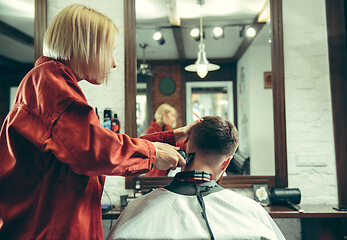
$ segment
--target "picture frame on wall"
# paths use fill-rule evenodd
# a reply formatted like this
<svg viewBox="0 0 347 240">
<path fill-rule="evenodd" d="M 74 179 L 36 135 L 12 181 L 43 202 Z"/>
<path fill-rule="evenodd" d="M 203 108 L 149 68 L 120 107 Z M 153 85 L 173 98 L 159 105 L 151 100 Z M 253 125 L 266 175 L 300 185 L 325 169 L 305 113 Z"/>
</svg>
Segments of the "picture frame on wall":
<svg viewBox="0 0 347 240">
<path fill-rule="evenodd" d="M 264 88 L 267 89 L 272 88 L 272 72 L 264 72 Z"/>
</svg>

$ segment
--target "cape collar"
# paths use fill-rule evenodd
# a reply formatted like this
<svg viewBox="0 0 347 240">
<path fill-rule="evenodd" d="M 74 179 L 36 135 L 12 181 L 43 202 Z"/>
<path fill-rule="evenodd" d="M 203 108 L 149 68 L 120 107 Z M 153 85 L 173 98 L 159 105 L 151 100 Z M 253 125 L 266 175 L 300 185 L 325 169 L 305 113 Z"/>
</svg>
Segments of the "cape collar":
<svg viewBox="0 0 347 240">
<path fill-rule="evenodd" d="M 191 171 L 180 172 L 175 175 L 174 179 L 180 181 L 196 182 L 197 184 L 201 184 L 205 182 L 209 182 L 213 180 L 213 175 L 206 172 L 197 170 L 193 170 Z"/>
<path fill-rule="evenodd" d="M 203 197 L 208 195 L 208 194 L 220 191 L 224 189 L 216 183 L 216 181 L 212 179 L 212 175 L 208 173 L 202 171 L 198 171 L 190 171 L 177 173 L 176 175 L 169 185 L 165 186 L 164 188 L 172 192 L 183 195 L 192 196 L 197 195 L 199 191 Z"/>
</svg>

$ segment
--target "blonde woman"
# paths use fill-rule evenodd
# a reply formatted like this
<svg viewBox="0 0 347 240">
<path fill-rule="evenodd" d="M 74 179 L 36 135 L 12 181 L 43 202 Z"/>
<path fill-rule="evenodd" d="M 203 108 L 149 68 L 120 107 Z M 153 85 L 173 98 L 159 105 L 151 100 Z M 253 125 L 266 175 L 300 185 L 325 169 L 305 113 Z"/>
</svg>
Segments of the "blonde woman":
<svg viewBox="0 0 347 240">
<path fill-rule="evenodd" d="M 104 15 L 82 5 L 71 5 L 62 10 L 53 20 L 44 37 L 44 56 L 38 59 L 34 67 L 23 79 L 18 89 L 14 105 L 3 123 L 0 135 L 0 218 L 4 221 L 0 234 L 0 239 L 103 239 L 103 232 L 100 201 L 103 189 L 105 175 L 116 175 L 129 176 L 148 172 L 154 167 L 161 170 L 175 169 L 178 164 L 185 165 L 185 160 L 176 152 L 175 142 L 187 136 L 192 125 L 175 130 L 135 139 L 123 134 L 118 134 L 101 127 L 96 114 L 87 101 L 78 83 L 81 79 L 93 84 L 102 84 L 112 68 L 117 67 L 113 52 L 118 31 L 116 25 Z M 170 144 L 155 142 L 163 139 Z"/>
<path fill-rule="evenodd" d="M 154 118 L 149 126 L 146 131 L 147 134 L 164 131 L 171 130 L 175 128 L 176 122 L 177 113 L 175 108 L 168 104 L 165 103 L 160 105 L 157 109 L 155 113 Z"/>
<path fill-rule="evenodd" d="M 160 105 L 157 109 L 155 113 L 154 118 L 149 126 L 146 131 L 147 134 L 149 134 L 166 131 L 171 130 L 175 128 L 176 122 L 177 113 L 175 108 L 170 105 L 166 103 Z M 147 173 L 146 172 L 146 176 L 167 176 L 169 170 L 162 170 L 155 168 L 152 169 L 152 170 Z"/>
</svg>

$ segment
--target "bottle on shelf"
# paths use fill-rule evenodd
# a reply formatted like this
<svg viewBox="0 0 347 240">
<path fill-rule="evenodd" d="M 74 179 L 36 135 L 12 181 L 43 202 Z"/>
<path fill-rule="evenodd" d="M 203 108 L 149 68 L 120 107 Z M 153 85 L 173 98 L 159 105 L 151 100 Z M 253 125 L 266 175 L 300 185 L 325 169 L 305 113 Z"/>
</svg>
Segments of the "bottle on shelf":
<svg viewBox="0 0 347 240">
<path fill-rule="evenodd" d="M 105 108 L 104 113 L 103 126 L 108 129 L 111 130 L 111 109 L 109 108 Z"/>
<path fill-rule="evenodd" d="M 116 113 L 115 112 L 114 116 L 111 121 L 111 130 L 115 132 L 116 133 L 120 133 L 120 122 Z"/>
</svg>

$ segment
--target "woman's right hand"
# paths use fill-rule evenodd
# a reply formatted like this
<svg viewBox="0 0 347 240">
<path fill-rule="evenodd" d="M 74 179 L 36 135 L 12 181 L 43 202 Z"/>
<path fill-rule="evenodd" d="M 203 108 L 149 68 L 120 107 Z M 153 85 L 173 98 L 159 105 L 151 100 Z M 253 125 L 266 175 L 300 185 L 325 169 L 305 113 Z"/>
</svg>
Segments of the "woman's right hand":
<svg viewBox="0 0 347 240">
<path fill-rule="evenodd" d="M 186 163 L 185 159 L 176 151 L 180 149 L 180 148 L 165 143 L 157 142 L 153 142 L 153 144 L 156 150 L 156 160 L 154 164 L 155 167 L 160 170 L 166 170 L 170 169 L 172 170 L 176 169 L 177 166 L 184 166 Z"/>
</svg>

